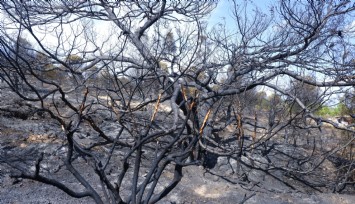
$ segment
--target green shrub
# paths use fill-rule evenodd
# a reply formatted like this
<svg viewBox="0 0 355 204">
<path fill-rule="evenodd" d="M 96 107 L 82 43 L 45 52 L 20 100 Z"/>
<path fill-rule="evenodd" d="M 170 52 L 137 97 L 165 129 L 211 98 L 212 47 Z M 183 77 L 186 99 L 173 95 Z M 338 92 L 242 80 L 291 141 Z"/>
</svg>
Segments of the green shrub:
<svg viewBox="0 0 355 204">
<path fill-rule="evenodd" d="M 325 116 L 332 117 L 343 115 L 342 114 L 344 108 L 344 104 L 340 104 L 342 103 L 338 104 L 336 107 L 322 106 L 319 110 L 318 109 L 316 113 L 321 116 Z"/>
</svg>

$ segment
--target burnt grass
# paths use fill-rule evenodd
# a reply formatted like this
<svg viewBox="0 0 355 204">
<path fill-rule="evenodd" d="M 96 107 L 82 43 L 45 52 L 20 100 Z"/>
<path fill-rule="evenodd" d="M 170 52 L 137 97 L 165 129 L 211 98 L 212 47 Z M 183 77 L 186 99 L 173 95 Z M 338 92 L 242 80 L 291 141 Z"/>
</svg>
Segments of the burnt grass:
<svg viewBox="0 0 355 204">
<path fill-rule="evenodd" d="M 341 154 L 336 154 L 326 159 L 312 171 L 308 173 L 287 172 L 280 167 L 288 167 L 292 169 L 309 169 L 311 164 L 316 164 L 321 155 L 328 151 L 341 142 L 342 138 L 334 137 L 334 129 L 327 127 L 321 132 L 314 130 L 307 132 L 298 131 L 295 137 L 286 139 L 281 135 L 263 145 L 257 146 L 253 152 L 247 152 L 240 157 L 221 157 L 207 152 L 204 161 L 204 165 L 185 167 L 183 171 L 183 179 L 173 191 L 159 203 L 281 203 L 354 203 L 355 199 L 354 183 L 343 186 L 332 185 L 341 172 L 338 168 L 347 164 L 348 160 L 341 157 Z M 91 198 L 75 199 L 55 187 L 31 180 L 10 177 L 20 173 L 10 166 L 17 165 L 33 170 L 37 157 L 43 152 L 46 156 L 42 164 L 45 174 L 54 174 L 56 179 L 63 181 L 71 188 L 79 189 L 83 188 L 65 168 L 62 156 L 65 151 L 65 138 L 62 134 L 58 123 L 50 119 L 48 115 L 36 111 L 35 105 L 28 102 L 24 102 L 6 89 L 0 89 L 0 96 L 0 203 L 94 203 Z M 91 162 L 78 156 L 73 165 L 92 183 L 94 188 L 100 189 L 101 185 L 98 178 L 93 170 L 87 167 Z M 75 138 L 82 143 L 90 143 L 90 133 L 83 131 Z M 164 173 L 161 183 L 163 187 L 165 180 L 174 177 L 168 169 Z M 235 139 L 224 136 L 220 142 L 236 143 Z M 116 161 L 117 166 L 111 165 L 108 170 L 118 168 L 120 161 Z M 107 127 L 115 131 L 114 126 L 107 120 Z M 251 143 L 250 138 L 245 138 L 245 145 Z M 129 184 L 123 191 L 129 191 Z M 307 162 L 310 158 L 313 162 Z"/>
</svg>

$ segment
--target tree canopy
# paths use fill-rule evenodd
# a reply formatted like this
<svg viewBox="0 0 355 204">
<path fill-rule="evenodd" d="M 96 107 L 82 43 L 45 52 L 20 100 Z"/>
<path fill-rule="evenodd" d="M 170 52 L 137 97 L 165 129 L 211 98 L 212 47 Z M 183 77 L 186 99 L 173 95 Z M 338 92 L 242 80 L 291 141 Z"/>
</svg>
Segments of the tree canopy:
<svg viewBox="0 0 355 204">
<path fill-rule="evenodd" d="M 183 166 L 205 164 L 211 154 L 223 157 L 232 157 L 249 168 L 262 169 L 262 167 L 245 164 L 244 156 L 253 161 L 260 157 L 267 158 L 277 143 L 273 144 L 284 130 L 302 128 L 311 131 L 321 129 L 327 124 L 353 135 L 344 144 L 330 151 L 320 150 L 318 156 L 307 154 L 308 167 L 293 167 L 286 163 L 274 163 L 267 159 L 269 167 L 262 170 L 269 171 L 276 168 L 311 186 L 317 187 L 316 183 L 306 183 L 305 173 L 314 171 L 319 162 L 347 147 L 355 138 L 354 123 L 344 126 L 317 114 L 317 107 L 328 100 L 330 96 L 345 93 L 347 107 L 352 106 L 355 81 L 354 57 L 355 7 L 351 1 L 298 1 L 286 0 L 275 2 L 266 13 L 248 1 L 230 1 L 233 26 L 223 21 L 216 25 L 210 25 L 206 19 L 217 6 L 217 2 L 211 1 L 53 1 L 12 1 L 0 1 L 1 20 L 0 25 L 0 77 L 8 87 L 23 100 L 33 102 L 37 112 L 42 112 L 62 128 L 57 130 L 67 150 L 60 153 L 62 163 L 85 189 L 81 191 L 69 188 L 64 182 L 51 178 L 52 172 L 46 170 L 40 163 L 50 157 L 42 149 L 34 158 L 34 171 L 24 167 L 27 163 L 7 162 L 12 168 L 17 169 L 17 176 L 35 180 L 55 186 L 76 198 L 91 196 L 97 203 L 155 203 L 167 195 L 181 180 Z M 93 162 L 86 165 L 95 171 L 103 185 L 102 189 L 94 188 L 90 180 L 82 177 L 80 170 L 74 165 L 78 158 L 88 158 Z M 172 171 L 175 175 L 160 189 L 160 180 L 164 171 Z M 268 100 L 270 105 L 256 106 L 266 97 L 259 93 L 262 89 L 275 94 Z M 82 131 L 90 133 L 90 143 L 86 145 L 81 135 Z M 220 136 L 232 125 L 236 129 L 225 136 Z M 248 134 L 253 136 L 251 142 L 244 141 Z M 293 123 L 301 118 L 304 123 Z M 334 186 L 338 184 L 337 180 L 329 184 Z M 296 112 L 289 110 L 297 106 Z"/>
</svg>

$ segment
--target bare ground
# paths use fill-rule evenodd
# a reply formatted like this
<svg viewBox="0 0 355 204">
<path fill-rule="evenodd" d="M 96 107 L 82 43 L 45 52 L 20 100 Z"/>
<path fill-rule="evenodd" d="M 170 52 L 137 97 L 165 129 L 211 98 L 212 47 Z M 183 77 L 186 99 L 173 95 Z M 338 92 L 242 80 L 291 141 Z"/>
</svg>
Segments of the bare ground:
<svg viewBox="0 0 355 204">
<path fill-rule="evenodd" d="M 193 166 L 184 168 L 184 177 L 177 187 L 164 199 L 159 203 L 239 203 L 243 201 L 247 203 L 322 203 L 337 204 L 348 203 L 350 204 L 355 202 L 355 191 L 348 191 L 347 194 L 321 193 L 304 189 L 291 189 L 266 176 L 264 179 L 264 184 L 253 184 L 238 183 L 238 180 L 233 180 L 233 175 L 226 177 L 228 169 L 223 168 L 223 165 L 218 165 L 211 170 L 205 169 L 200 166 Z M 11 159 L 24 159 L 39 150 L 44 151 L 61 151 L 62 146 L 58 145 L 64 140 L 57 132 L 60 127 L 55 123 L 48 122 L 48 118 L 42 118 L 38 116 L 29 116 L 25 114 L 32 106 L 16 101 L 14 96 L 6 92 L 1 92 L 0 119 L 0 153 L 2 158 Z M 94 203 L 90 198 L 78 199 L 73 198 L 54 187 L 34 181 L 14 179 L 9 177 L 10 173 L 14 173 L 2 160 L 0 163 L 0 203 Z M 80 188 L 80 185 L 71 177 L 70 173 L 58 166 L 57 180 L 66 180 L 68 185 L 75 188 Z M 98 181 L 94 173 L 85 168 L 87 161 L 78 159 L 76 165 L 86 178 L 90 178 L 94 181 Z M 50 167 L 62 159 L 53 154 L 46 164 Z M 167 178 L 172 177 L 171 173 L 165 172 L 164 176 Z M 98 182 L 92 182 L 98 184 L 93 188 L 101 188 Z M 218 160 L 223 163 L 223 158 Z"/>
</svg>

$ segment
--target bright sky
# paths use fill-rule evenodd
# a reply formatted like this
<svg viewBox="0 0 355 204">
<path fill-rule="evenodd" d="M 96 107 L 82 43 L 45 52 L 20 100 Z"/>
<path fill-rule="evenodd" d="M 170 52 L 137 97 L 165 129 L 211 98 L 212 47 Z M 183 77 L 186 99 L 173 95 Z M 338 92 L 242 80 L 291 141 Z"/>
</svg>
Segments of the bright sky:
<svg viewBox="0 0 355 204">
<path fill-rule="evenodd" d="M 225 22 L 227 28 L 231 30 L 235 30 L 236 26 L 235 20 L 233 17 L 233 8 L 234 6 L 232 1 L 228 0 L 220 0 L 208 19 L 209 29 L 221 22 Z M 246 15 L 252 16 L 254 7 L 257 7 L 262 12 L 269 16 L 270 10 L 272 4 L 277 4 L 279 0 L 255 0 L 247 10 Z M 101 43 L 110 38 L 115 31 L 106 27 L 110 27 L 108 23 L 104 23 L 100 22 L 100 24 L 95 24 L 95 29 L 100 37 L 99 38 Z M 43 40 L 54 43 L 57 42 L 55 32 L 51 35 L 43 36 Z M 4 21 L 7 19 L 3 19 L 0 11 L 0 21 Z M 245 1 L 241 0 L 237 0 L 237 3 L 241 4 Z M 355 25 L 355 20 L 354 20 L 352 25 Z M 68 33 L 68 38 L 70 38 L 70 33 Z M 252 3 L 249 0 L 248 3 Z M 180 25 L 182 27 L 186 27 L 184 26 Z M 63 44 L 59 42 L 58 42 L 58 43 Z M 280 81 L 277 82 L 280 83 Z"/>
<path fill-rule="evenodd" d="M 233 32 L 234 31 L 236 31 L 236 22 L 234 18 L 233 13 L 234 5 L 232 1 L 228 0 L 220 0 L 218 3 L 217 7 L 213 10 L 209 19 L 208 18 L 209 28 L 211 28 L 220 23 L 221 23 L 225 22 L 226 28 Z M 253 9 L 257 8 L 262 12 L 268 15 L 272 4 L 278 3 L 278 1 L 276 0 L 257 0 L 253 2 L 252 3 L 250 7 L 249 5 L 247 11 L 251 14 L 249 17 L 252 16 Z M 264 87 L 261 87 L 260 91 L 265 91 L 268 96 L 274 93 L 271 89 L 268 88 L 263 86 Z M 240 0 L 236 2 L 240 4 L 244 2 Z"/>
<path fill-rule="evenodd" d="M 234 6 L 233 2 L 229 0 L 220 0 L 218 3 L 217 7 L 213 10 L 209 19 L 210 26 L 212 26 L 224 21 L 225 21 L 227 26 L 231 29 L 235 29 L 235 21 L 233 17 L 232 11 Z M 268 14 L 269 8 L 270 10 L 270 5 L 278 2 L 275 0 L 258 0 L 253 3 L 254 7 L 258 7 L 260 10 L 266 14 Z M 244 2 L 240 0 L 236 2 Z"/>
<path fill-rule="evenodd" d="M 228 0 L 220 0 L 216 8 L 212 12 L 210 17 L 208 21 L 210 28 L 222 22 L 225 22 L 226 28 L 232 31 L 236 31 L 236 25 L 235 20 L 233 16 L 233 10 L 234 6 L 232 1 Z M 270 13 L 270 9 L 274 3 L 274 5 L 280 2 L 277 0 L 256 0 L 247 2 L 252 4 L 247 10 L 248 10 L 246 14 L 250 17 L 253 16 L 253 10 L 256 7 L 262 12 L 267 15 L 271 14 Z M 284 87 L 288 86 L 288 81 L 280 78 L 272 81 L 280 86 Z M 351 24 L 344 28 L 344 31 L 350 33 L 354 33 L 355 25 L 355 20 L 353 20 Z M 262 91 L 266 91 L 267 95 L 274 93 L 266 88 Z M 244 0 L 237 0 L 237 4 L 242 4 Z M 349 36 L 349 39 L 354 38 L 355 40 L 354 36 Z M 335 96 L 336 98 L 339 96 Z"/>
</svg>

